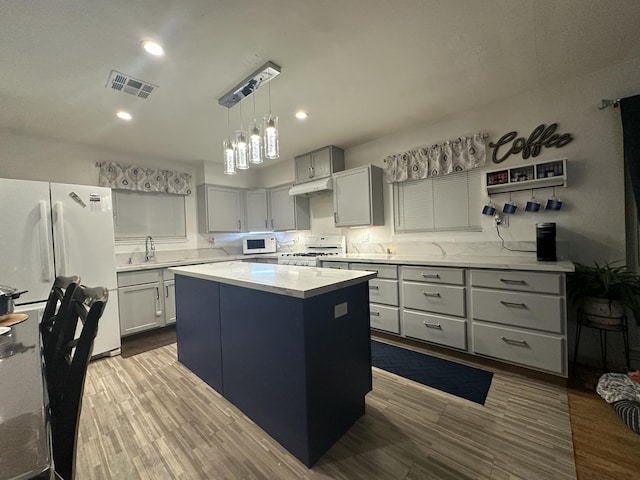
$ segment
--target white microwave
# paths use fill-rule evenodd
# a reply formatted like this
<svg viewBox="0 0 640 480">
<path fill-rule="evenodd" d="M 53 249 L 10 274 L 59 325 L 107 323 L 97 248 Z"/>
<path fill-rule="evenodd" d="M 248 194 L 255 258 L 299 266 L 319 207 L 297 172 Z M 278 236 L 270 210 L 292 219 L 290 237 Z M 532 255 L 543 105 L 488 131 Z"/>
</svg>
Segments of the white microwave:
<svg viewBox="0 0 640 480">
<path fill-rule="evenodd" d="M 275 236 L 267 235 L 261 235 L 257 236 L 248 236 L 242 238 L 243 248 L 243 254 L 272 253 L 276 253 L 276 240 Z"/>
</svg>

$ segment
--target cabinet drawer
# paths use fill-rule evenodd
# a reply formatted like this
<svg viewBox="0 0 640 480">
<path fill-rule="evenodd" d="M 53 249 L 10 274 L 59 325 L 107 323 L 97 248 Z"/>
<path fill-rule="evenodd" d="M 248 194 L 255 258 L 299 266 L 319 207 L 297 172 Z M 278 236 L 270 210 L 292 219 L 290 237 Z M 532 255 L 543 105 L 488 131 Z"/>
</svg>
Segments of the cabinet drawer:
<svg viewBox="0 0 640 480">
<path fill-rule="evenodd" d="M 350 263 L 350 269 L 355 270 L 359 270 L 374 271 L 378 274 L 377 278 L 398 279 L 397 266 L 395 265 L 377 264 L 355 263 Z"/>
<path fill-rule="evenodd" d="M 473 323 L 473 349 L 475 353 L 493 357 L 499 359 L 565 375 L 565 342 L 562 337 L 537 333 L 528 332 L 497 326 Z"/>
<path fill-rule="evenodd" d="M 349 269 L 349 263 L 347 262 L 341 262 L 326 261 L 322 262 L 322 268 L 345 269 Z"/>
<path fill-rule="evenodd" d="M 560 274 L 517 271 L 509 271 L 471 270 L 471 285 L 482 287 L 535 292 L 554 294 L 564 294 L 564 275 Z"/>
<path fill-rule="evenodd" d="M 471 307 L 473 319 L 547 331 L 559 333 L 564 333 L 564 318 L 565 306 L 563 297 L 547 295 L 489 290 L 474 289 L 471 293 Z"/>
<path fill-rule="evenodd" d="M 465 285 L 464 269 L 450 268 L 402 266 L 402 276 L 403 280 L 422 281 L 433 283 L 440 283 L 458 285 Z"/>
<path fill-rule="evenodd" d="M 459 287 L 410 282 L 404 281 L 402 284 L 404 307 L 438 313 L 453 315 L 462 317 L 466 316 L 465 293 L 465 287 Z"/>
<path fill-rule="evenodd" d="M 410 312 L 405 310 L 403 313 L 403 334 L 408 337 L 411 337 L 459 349 L 466 350 L 467 346 L 466 337 L 466 327 L 467 321 L 417 312 Z"/>
<path fill-rule="evenodd" d="M 370 327 L 376 329 L 398 334 L 400 333 L 399 326 L 399 311 L 398 307 L 393 307 L 371 304 L 370 307 Z"/>
<path fill-rule="evenodd" d="M 397 280 L 381 279 L 376 278 L 369 280 L 369 294 L 370 302 L 398 306 L 398 293 Z"/>
<path fill-rule="evenodd" d="M 140 270 L 128 272 L 122 272 L 117 274 L 117 279 L 118 287 L 122 287 L 158 282 L 162 277 L 162 270 L 158 269 L 152 269 L 148 270 Z"/>
</svg>

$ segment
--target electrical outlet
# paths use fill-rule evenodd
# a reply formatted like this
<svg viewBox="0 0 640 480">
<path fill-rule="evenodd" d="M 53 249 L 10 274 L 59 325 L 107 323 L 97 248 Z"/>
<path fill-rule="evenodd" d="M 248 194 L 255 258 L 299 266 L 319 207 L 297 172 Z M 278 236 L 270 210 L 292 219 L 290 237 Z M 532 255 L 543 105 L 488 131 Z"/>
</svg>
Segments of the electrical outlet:
<svg viewBox="0 0 640 480">
<path fill-rule="evenodd" d="M 495 226 L 506 227 L 508 227 L 509 221 L 508 223 L 508 218 L 510 218 L 506 215 L 502 215 L 498 213 L 494 215 Z"/>
<path fill-rule="evenodd" d="M 361 235 L 361 242 L 369 242 L 369 234 L 370 233 L 366 232 Z"/>
</svg>

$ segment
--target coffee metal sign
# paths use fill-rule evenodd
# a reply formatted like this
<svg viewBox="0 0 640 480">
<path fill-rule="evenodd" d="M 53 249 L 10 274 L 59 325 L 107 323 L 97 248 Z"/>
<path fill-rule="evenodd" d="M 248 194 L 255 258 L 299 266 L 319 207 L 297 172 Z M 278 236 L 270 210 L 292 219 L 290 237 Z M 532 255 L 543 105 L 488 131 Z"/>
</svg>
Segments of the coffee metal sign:
<svg viewBox="0 0 640 480">
<path fill-rule="evenodd" d="M 530 157 L 535 157 L 539 155 L 543 147 L 554 147 L 559 148 L 565 146 L 573 140 L 572 134 L 559 134 L 555 133 L 558 126 L 557 122 L 547 126 L 542 124 L 535 128 L 528 138 L 522 137 L 516 138 L 518 134 L 516 131 L 509 132 L 501 137 L 496 143 L 490 142 L 488 145 L 494 149 L 492 159 L 494 163 L 500 163 L 507 159 L 511 154 L 517 154 L 521 152 L 524 160 Z M 510 147 L 500 158 L 498 150 L 502 147 Z"/>
</svg>

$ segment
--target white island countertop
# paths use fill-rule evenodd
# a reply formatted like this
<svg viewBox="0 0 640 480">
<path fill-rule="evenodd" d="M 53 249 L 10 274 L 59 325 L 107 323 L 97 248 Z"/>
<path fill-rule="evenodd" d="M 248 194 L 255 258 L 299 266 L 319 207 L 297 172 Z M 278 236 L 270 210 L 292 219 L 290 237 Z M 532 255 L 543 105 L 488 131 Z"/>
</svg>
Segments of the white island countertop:
<svg viewBox="0 0 640 480">
<path fill-rule="evenodd" d="M 301 266 L 294 266 L 273 264 L 251 263 L 235 261 L 169 268 L 174 274 L 189 276 L 236 286 L 283 295 L 305 299 L 364 282 L 376 277 L 376 272 L 331 269 Z"/>
</svg>

